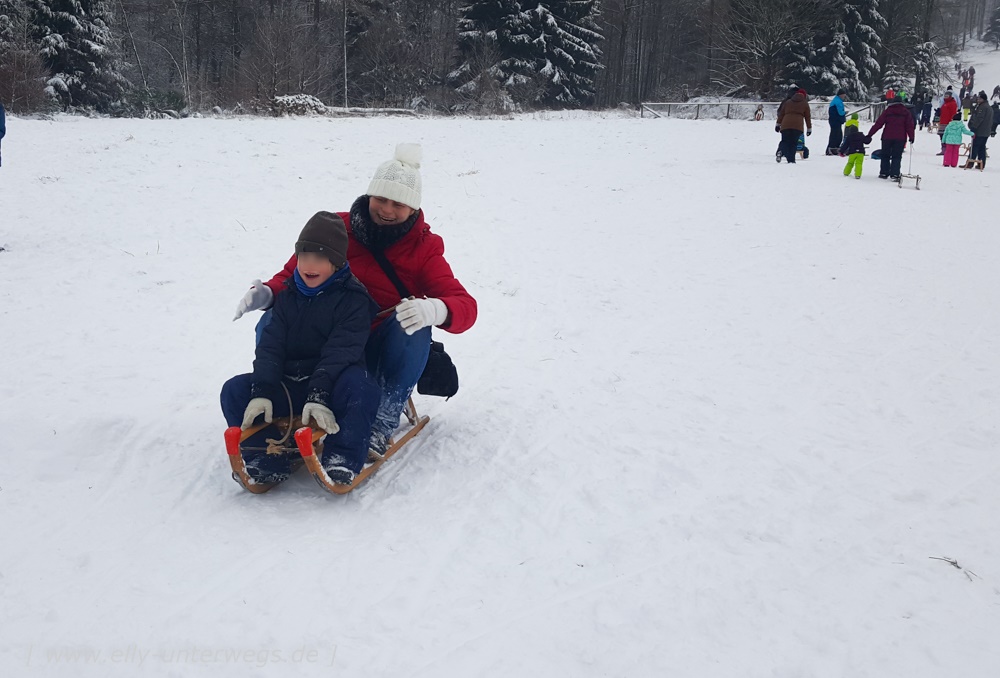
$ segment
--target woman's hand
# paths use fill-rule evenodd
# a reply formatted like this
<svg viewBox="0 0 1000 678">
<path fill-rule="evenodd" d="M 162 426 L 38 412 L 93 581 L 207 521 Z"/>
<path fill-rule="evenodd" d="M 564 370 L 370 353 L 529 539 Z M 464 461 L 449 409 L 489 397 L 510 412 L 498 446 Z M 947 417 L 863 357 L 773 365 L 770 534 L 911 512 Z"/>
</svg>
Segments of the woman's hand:
<svg viewBox="0 0 1000 678">
<path fill-rule="evenodd" d="M 410 336 L 424 327 L 440 325 L 446 322 L 448 317 L 448 309 L 442 300 L 434 298 L 428 299 L 408 299 L 403 301 L 395 308 L 396 317 L 404 331 Z"/>
</svg>

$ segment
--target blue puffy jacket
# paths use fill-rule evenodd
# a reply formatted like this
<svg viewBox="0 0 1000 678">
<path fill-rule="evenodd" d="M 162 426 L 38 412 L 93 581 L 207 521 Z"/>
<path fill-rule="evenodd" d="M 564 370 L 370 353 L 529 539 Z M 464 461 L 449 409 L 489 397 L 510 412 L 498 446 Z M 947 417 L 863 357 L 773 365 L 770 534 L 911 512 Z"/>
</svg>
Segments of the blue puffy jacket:
<svg viewBox="0 0 1000 678">
<path fill-rule="evenodd" d="M 843 125 L 846 121 L 846 113 L 843 101 L 839 95 L 833 98 L 830 103 L 828 115 L 830 123 L 834 125 Z"/>
<path fill-rule="evenodd" d="M 252 397 L 283 398 L 280 382 L 286 376 L 294 380 L 309 380 L 308 402 L 318 402 L 330 408 L 329 396 L 338 377 L 348 366 L 365 364 L 365 347 L 372 322 L 379 310 L 366 289 L 351 273 L 348 266 L 334 274 L 329 287 L 315 296 L 307 297 L 298 290 L 292 277 L 286 283 L 286 288 L 275 295 L 271 321 L 265 328 L 257 348 L 253 368 Z"/>
<path fill-rule="evenodd" d="M 0 139 L 2 139 L 5 135 L 6 130 L 5 125 L 5 111 L 1 101 L 0 103 Z"/>
</svg>

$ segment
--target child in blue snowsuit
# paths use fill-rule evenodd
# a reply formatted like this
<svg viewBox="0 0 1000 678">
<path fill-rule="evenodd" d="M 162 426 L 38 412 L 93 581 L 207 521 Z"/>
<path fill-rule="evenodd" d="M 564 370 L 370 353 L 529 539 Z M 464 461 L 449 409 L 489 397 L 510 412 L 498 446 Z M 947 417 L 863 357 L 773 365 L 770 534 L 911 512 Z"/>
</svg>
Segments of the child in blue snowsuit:
<svg viewBox="0 0 1000 678">
<path fill-rule="evenodd" d="M 858 115 L 854 113 L 846 125 L 845 139 L 840 149 L 840 156 L 848 156 L 848 161 L 843 172 L 844 176 L 849 176 L 853 167 L 855 174 L 855 179 L 861 179 L 863 162 L 865 155 L 865 145 L 867 140 L 864 134 L 859 130 Z"/>
<path fill-rule="evenodd" d="M 326 431 L 322 464 L 333 482 L 349 484 L 362 468 L 367 457 L 369 438 L 382 393 L 366 369 L 365 348 L 371 325 L 380 309 L 352 272 L 346 260 L 348 237 L 344 221 L 334 213 L 319 212 L 309 220 L 296 242 L 297 268 L 274 299 L 271 322 L 265 327 L 257 347 L 252 374 L 239 375 L 226 382 L 221 393 L 222 409 L 228 425 L 248 429 L 261 414 L 266 421 L 300 412 L 303 423 Z M 285 454 L 270 454 L 262 450 L 242 450 L 248 474 L 257 483 L 278 483 L 291 475 L 291 460 Z"/>
</svg>

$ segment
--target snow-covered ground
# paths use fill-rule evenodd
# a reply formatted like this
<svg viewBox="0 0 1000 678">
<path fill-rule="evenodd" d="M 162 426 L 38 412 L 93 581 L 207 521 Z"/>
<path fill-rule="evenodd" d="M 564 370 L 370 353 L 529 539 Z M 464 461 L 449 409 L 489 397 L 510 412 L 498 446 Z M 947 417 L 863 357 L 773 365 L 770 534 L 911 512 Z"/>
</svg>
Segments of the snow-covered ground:
<svg viewBox="0 0 1000 678">
<path fill-rule="evenodd" d="M 775 164 L 772 123 L 531 116 L 513 120 L 9 120 L 0 179 L 0 374 L 0 676 L 620 676 L 874 678 L 1000 675 L 1000 426 L 1000 235 L 995 218 L 1000 165 L 983 173 L 941 168 L 935 136 L 918 136 L 912 164 L 923 190 L 881 182 L 870 159 L 862 181 L 842 177 L 843 159 L 822 157 L 823 128 L 809 139 L 815 156 L 793 167 Z M 449 261 L 480 303 L 480 321 L 464 336 L 442 336 L 460 369 L 463 390 L 453 400 L 416 399 L 432 420 L 425 433 L 353 495 L 331 498 L 302 473 L 265 496 L 249 496 L 229 478 L 217 395 L 225 378 L 250 369 L 254 319 L 230 320 L 249 281 L 281 267 L 306 219 L 318 209 L 346 209 L 399 140 L 424 144 L 424 204 L 429 223 L 446 239 Z"/>
</svg>

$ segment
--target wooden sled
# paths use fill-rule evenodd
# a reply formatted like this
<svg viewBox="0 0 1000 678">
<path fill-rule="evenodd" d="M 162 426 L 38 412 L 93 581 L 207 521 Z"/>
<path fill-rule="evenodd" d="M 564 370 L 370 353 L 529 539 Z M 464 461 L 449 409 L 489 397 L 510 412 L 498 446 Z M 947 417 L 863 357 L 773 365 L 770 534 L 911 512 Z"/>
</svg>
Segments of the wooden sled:
<svg viewBox="0 0 1000 678">
<path fill-rule="evenodd" d="M 325 490 L 340 495 L 349 493 L 371 476 L 383 464 L 422 430 L 429 420 L 428 416 L 419 417 L 411 397 L 403 411 L 411 427 L 397 439 L 390 440 L 390 444 L 383 457 L 370 459 L 350 484 L 338 483 L 331 480 L 322 466 L 319 452 L 315 447 L 317 437 L 310 427 L 302 427 L 295 432 L 295 439 L 302 458 L 308 471 Z"/>
<path fill-rule="evenodd" d="M 274 419 L 271 423 L 261 423 L 244 430 L 237 426 L 230 427 L 225 432 L 225 443 L 234 479 L 249 492 L 259 495 L 266 492 L 280 483 L 260 483 L 253 480 L 247 471 L 241 450 L 249 449 L 245 444 L 249 439 L 268 428 L 277 428 L 278 437 L 284 437 L 290 427 L 299 428 L 302 420 L 298 417 L 282 417 Z M 291 463 L 293 472 L 303 465 L 298 453 L 297 445 L 292 436 L 288 436 L 285 442 L 268 443 L 269 453 L 294 455 Z M 317 442 L 326 432 L 317 431 L 313 442 Z"/>
<path fill-rule="evenodd" d="M 899 188 L 902 188 L 904 179 L 907 180 L 915 180 L 915 189 L 920 191 L 920 184 L 921 178 L 919 175 L 905 174 L 900 173 L 898 180 L 898 184 Z"/>
<path fill-rule="evenodd" d="M 984 169 L 983 161 L 979 159 L 968 159 L 962 169 L 978 169 L 982 172 Z"/>
</svg>

